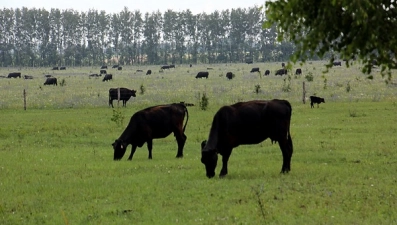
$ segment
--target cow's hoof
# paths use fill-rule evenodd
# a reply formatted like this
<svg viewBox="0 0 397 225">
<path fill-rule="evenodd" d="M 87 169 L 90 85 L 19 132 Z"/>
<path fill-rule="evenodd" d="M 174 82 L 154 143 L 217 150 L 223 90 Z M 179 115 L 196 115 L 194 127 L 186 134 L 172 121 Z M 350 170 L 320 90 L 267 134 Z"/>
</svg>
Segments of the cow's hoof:
<svg viewBox="0 0 397 225">
<path fill-rule="evenodd" d="M 176 158 L 183 158 L 183 155 L 177 155 Z"/>
</svg>

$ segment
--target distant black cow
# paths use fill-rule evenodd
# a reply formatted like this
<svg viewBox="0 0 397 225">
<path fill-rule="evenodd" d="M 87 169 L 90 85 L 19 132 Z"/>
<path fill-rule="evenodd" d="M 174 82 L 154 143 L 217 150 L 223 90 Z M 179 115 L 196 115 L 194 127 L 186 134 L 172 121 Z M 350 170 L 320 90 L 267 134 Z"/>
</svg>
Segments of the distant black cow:
<svg viewBox="0 0 397 225">
<path fill-rule="evenodd" d="M 9 73 L 7 77 L 8 78 L 21 78 L 21 72 L 12 72 L 14 73 Z"/>
<path fill-rule="evenodd" d="M 333 62 L 333 65 L 336 66 L 341 66 L 343 64 L 339 61 L 335 62 Z"/>
<path fill-rule="evenodd" d="M 227 72 L 226 75 L 227 79 L 231 80 L 232 78 L 233 80 L 233 73 L 231 72 Z"/>
<path fill-rule="evenodd" d="M 149 69 L 148 71 L 147 69 L 146 75 L 151 75 L 152 71 Z"/>
<path fill-rule="evenodd" d="M 33 79 L 33 76 L 29 75 L 24 75 L 24 79 Z"/>
<path fill-rule="evenodd" d="M 266 76 L 270 75 L 270 71 L 268 70 L 266 70 L 264 75 Z"/>
<path fill-rule="evenodd" d="M 65 66 L 61 66 L 60 69 L 61 70 L 66 70 L 66 67 Z"/>
<path fill-rule="evenodd" d="M 103 81 L 107 81 L 112 80 L 112 74 L 106 74 L 103 79 Z"/>
<path fill-rule="evenodd" d="M 287 69 L 280 69 L 276 71 L 275 75 L 281 75 L 279 76 L 286 74 L 287 74 Z"/>
<path fill-rule="evenodd" d="M 138 70 L 135 71 L 137 72 L 143 72 L 143 70 L 142 69 L 138 69 Z"/>
<path fill-rule="evenodd" d="M 107 71 L 103 69 L 101 69 L 100 72 L 100 74 L 107 74 Z"/>
<path fill-rule="evenodd" d="M 53 76 L 48 74 L 43 76 L 47 78 L 51 77 Z"/>
<path fill-rule="evenodd" d="M 260 69 L 257 67 L 253 68 L 252 68 L 250 72 L 251 73 L 255 72 L 259 72 L 260 74 Z"/>
<path fill-rule="evenodd" d="M 246 63 L 249 64 L 253 64 L 253 60 L 246 60 Z"/>
<path fill-rule="evenodd" d="M 53 85 L 57 86 L 57 78 L 53 77 L 48 77 L 50 78 L 47 78 L 44 84 L 45 85 Z"/>
<path fill-rule="evenodd" d="M 102 65 L 100 69 L 108 69 L 108 66 L 107 65 L 103 65 L 103 67 Z"/>
<path fill-rule="evenodd" d="M 169 68 L 175 68 L 175 66 L 176 65 L 173 64 L 169 65 Z"/>
<path fill-rule="evenodd" d="M 171 68 L 170 67 L 169 65 L 165 65 L 161 66 L 161 68 L 162 70 L 167 69 Z"/>
<path fill-rule="evenodd" d="M 311 101 L 310 105 L 311 103 L 311 108 L 315 108 L 314 107 L 315 102 L 319 108 L 319 106 L 320 103 L 325 103 L 325 102 L 324 98 L 319 97 L 315 96 L 310 96 L 310 101 Z"/>
<path fill-rule="evenodd" d="M 195 78 L 197 79 L 198 78 L 206 78 L 207 79 L 209 75 L 209 72 L 198 72 L 198 73 Z"/>
<path fill-rule="evenodd" d="M 118 65 L 113 65 L 112 68 L 118 68 L 120 66 Z"/>
<path fill-rule="evenodd" d="M 122 71 L 122 67 L 120 65 L 117 69 L 120 71 L 121 69 Z"/>
<path fill-rule="evenodd" d="M 257 100 L 245 102 L 241 102 L 228 106 L 221 107 L 215 115 L 212 124 L 209 135 L 208 141 L 203 141 L 201 145 L 202 149 L 202 153 L 201 162 L 205 165 L 207 178 L 212 178 L 215 174 L 215 170 L 218 158 L 218 154 L 222 155 L 222 168 L 219 176 L 222 177 L 228 174 L 228 160 L 234 148 L 240 145 L 255 144 L 260 143 L 268 138 L 273 142 L 278 142 L 283 156 L 283 162 L 281 172 L 286 173 L 290 171 L 290 164 L 293 151 L 293 145 L 290 133 L 290 125 L 292 108 L 289 102 L 285 100 L 274 99 L 269 101 L 261 100 Z"/>
<path fill-rule="evenodd" d="M 57 67 L 53 67 L 52 70 L 59 70 L 59 68 Z"/>
<path fill-rule="evenodd" d="M 190 64 L 190 67 L 192 67 L 192 64 Z"/>
<path fill-rule="evenodd" d="M 149 154 L 147 158 L 152 159 L 152 151 L 153 139 L 165 138 L 166 137 L 173 133 L 176 139 L 178 145 L 178 149 L 176 157 L 179 158 L 183 157 L 183 149 L 187 138 L 184 133 L 188 120 L 188 110 L 184 104 L 174 103 L 175 104 L 153 106 L 137 112 L 132 116 L 129 123 L 124 131 L 118 139 L 112 144 L 114 151 L 114 160 L 120 160 L 124 155 L 129 144 L 132 144 L 131 153 L 127 160 L 132 160 L 132 159 L 137 147 L 142 147 L 146 142 Z M 184 125 L 183 124 L 186 115 L 186 121 Z"/>
<path fill-rule="evenodd" d="M 285 63 L 284 63 L 281 64 L 283 69 L 285 67 Z"/>
<path fill-rule="evenodd" d="M 296 70 L 295 75 L 301 75 L 302 74 L 302 70 L 299 68 L 297 69 Z"/>
<path fill-rule="evenodd" d="M 136 90 L 132 90 L 125 88 L 120 88 L 120 100 L 122 100 L 123 106 L 124 107 L 126 107 L 126 103 L 131 97 L 136 97 Z M 109 106 L 111 105 L 113 109 L 113 100 L 118 99 L 118 88 L 110 88 L 109 91 Z"/>
</svg>

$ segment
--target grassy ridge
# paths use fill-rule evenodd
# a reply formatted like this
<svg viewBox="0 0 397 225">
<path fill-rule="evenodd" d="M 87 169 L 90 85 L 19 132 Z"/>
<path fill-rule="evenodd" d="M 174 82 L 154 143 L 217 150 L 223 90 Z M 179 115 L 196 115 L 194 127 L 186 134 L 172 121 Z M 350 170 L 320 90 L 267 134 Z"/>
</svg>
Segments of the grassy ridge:
<svg viewBox="0 0 397 225">
<path fill-rule="evenodd" d="M 42 77 L 32 81 L 13 79 L 0 79 L 2 97 L 1 101 L 0 154 L 0 224 L 225 224 L 397 224 L 397 198 L 395 173 L 397 166 L 396 89 L 392 86 L 386 86 L 380 77 L 368 81 L 353 68 L 338 68 L 327 75 L 328 88 L 323 88 L 324 78 L 313 71 L 321 71 L 320 66 L 307 65 L 304 70 L 311 70 L 314 75 L 314 82 L 306 82 L 308 93 L 315 93 L 326 98 L 326 103 L 311 110 L 309 104 L 301 104 L 301 84 L 304 77 L 292 78 L 292 92 L 281 91 L 285 77 L 265 77 L 261 79 L 256 75 L 242 72 L 247 65 L 224 66 L 216 67 L 210 74 L 222 73 L 228 69 L 243 73 L 228 82 L 224 77 L 214 76 L 207 80 L 194 80 L 192 68 L 177 68 L 174 72 L 156 73 L 150 77 L 132 72 L 123 71 L 112 83 L 88 78 L 89 68 L 85 68 L 87 76 L 63 74 L 67 85 L 63 87 L 40 87 Z M 240 146 L 233 151 L 229 164 L 229 175 L 224 179 L 206 179 L 204 166 L 200 163 L 200 142 L 207 138 L 213 115 L 222 104 L 229 104 L 239 100 L 274 97 L 285 98 L 291 101 L 293 108 L 291 129 L 294 146 L 291 173 L 287 175 L 280 175 L 282 159 L 278 145 L 272 145 L 269 140 L 257 145 Z M 148 160 L 146 145 L 136 151 L 132 162 L 126 160 L 126 155 L 120 162 L 114 162 L 111 144 L 121 133 L 132 114 L 146 106 L 159 103 L 183 101 L 198 103 L 197 94 L 206 90 L 210 103 L 209 110 L 203 111 L 196 107 L 189 107 L 189 121 L 186 132 L 187 140 L 183 159 L 175 159 L 177 146 L 173 136 L 153 141 L 153 160 Z M 136 89 L 143 83 L 148 92 L 129 101 L 126 108 L 118 109 L 125 118 L 121 127 L 111 121 L 113 111 L 107 107 L 106 87 L 128 86 L 129 80 Z M 13 93 L 21 88 L 28 89 L 30 94 L 28 110 L 23 112 Z M 262 91 L 258 94 L 253 93 L 255 84 L 260 84 Z M 352 86 L 350 92 L 345 91 L 348 80 Z M 190 70 L 189 74 L 183 74 L 185 69 Z M 217 173 L 221 170 L 218 164 Z"/>
</svg>

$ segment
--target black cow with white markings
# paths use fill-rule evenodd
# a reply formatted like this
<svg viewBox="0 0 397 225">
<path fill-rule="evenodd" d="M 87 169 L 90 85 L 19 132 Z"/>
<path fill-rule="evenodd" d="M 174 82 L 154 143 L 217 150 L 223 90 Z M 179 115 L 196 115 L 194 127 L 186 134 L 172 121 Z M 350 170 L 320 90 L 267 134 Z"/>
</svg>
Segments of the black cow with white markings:
<svg viewBox="0 0 397 225">
<path fill-rule="evenodd" d="M 207 72 L 198 72 L 198 73 L 195 78 L 197 79 L 198 78 L 206 78 L 207 79 L 209 75 L 209 72 L 205 71 Z"/>
<path fill-rule="evenodd" d="M 109 91 L 109 107 L 111 104 L 112 108 L 114 108 L 113 104 L 113 100 L 117 100 L 119 95 L 119 89 L 120 91 L 120 95 L 119 100 L 122 100 L 122 103 L 123 107 L 126 107 L 126 102 L 132 97 L 136 97 L 136 90 L 132 90 L 125 88 L 121 87 L 123 88 L 110 88 Z"/>
</svg>

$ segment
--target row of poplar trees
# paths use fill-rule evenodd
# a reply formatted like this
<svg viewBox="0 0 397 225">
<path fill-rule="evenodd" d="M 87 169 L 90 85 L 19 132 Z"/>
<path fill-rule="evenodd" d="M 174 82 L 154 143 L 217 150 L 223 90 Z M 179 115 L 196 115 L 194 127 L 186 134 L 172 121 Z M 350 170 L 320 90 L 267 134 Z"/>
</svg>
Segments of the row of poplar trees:
<svg viewBox="0 0 397 225">
<path fill-rule="evenodd" d="M 92 9 L 87 12 L 81 12 L 71 9 L 64 10 L 54 9 L 50 10 L 24 7 L 13 9 L 3 8 L 0 12 L 0 58 L 1 66 L 25 66 L 30 67 L 61 66 L 93 66 L 107 64 L 131 65 L 136 64 L 228 63 L 251 61 L 286 61 L 294 50 L 294 45 L 290 42 L 276 42 L 276 28 L 263 29 L 262 26 L 265 16 L 259 7 L 255 6 L 250 8 L 242 8 L 204 13 L 194 14 L 188 9 L 180 12 L 169 10 L 162 13 L 160 11 L 142 14 L 139 10 L 130 11 L 126 6 L 120 13 L 108 13 Z"/>
</svg>

